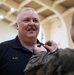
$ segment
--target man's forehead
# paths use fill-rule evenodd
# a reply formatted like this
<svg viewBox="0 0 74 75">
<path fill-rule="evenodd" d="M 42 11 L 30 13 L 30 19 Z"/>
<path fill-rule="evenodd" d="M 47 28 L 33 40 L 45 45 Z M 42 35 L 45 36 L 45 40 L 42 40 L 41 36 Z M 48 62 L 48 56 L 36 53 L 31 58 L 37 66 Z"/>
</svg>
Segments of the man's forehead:
<svg viewBox="0 0 74 75">
<path fill-rule="evenodd" d="M 25 10 L 27 11 L 23 11 L 22 13 L 27 14 L 34 14 L 39 15 L 35 12 L 37 11 L 31 10 Z"/>
<path fill-rule="evenodd" d="M 35 11 L 31 10 L 27 10 L 27 11 L 22 12 L 21 16 L 22 14 L 24 17 L 32 17 L 40 19 L 39 18 L 39 17 L 37 13 Z M 26 16 L 24 16 L 24 15 L 25 15 Z"/>
</svg>

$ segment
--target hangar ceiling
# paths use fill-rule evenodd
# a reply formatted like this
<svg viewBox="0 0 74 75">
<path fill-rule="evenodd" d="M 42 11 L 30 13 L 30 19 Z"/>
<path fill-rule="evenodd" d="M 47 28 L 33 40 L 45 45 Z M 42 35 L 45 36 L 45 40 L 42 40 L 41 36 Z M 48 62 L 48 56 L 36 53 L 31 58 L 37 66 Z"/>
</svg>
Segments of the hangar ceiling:
<svg viewBox="0 0 74 75">
<path fill-rule="evenodd" d="M 16 21 L 16 16 L 18 11 L 23 8 L 26 7 L 32 7 L 36 10 L 40 17 L 41 23 L 43 23 L 47 22 L 47 21 L 52 19 L 55 18 L 60 18 L 58 19 L 63 20 L 62 17 L 62 16 L 66 16 L 65 15 L 74 11 L 74 0 L 0 0 L 0 23 L 5 23 L 7 25 L 11 26 L 15 25 Z"/>
</svg>

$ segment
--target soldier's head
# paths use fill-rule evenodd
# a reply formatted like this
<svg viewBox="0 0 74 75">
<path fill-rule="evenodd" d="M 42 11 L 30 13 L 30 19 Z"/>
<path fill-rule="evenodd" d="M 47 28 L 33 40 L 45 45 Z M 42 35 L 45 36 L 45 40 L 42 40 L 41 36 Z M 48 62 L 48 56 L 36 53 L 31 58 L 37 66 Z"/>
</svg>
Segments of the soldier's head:
<svg viewBox="0 0 74 75">
<path fill-rule="evenodd" d="M 73 11 L 71 22 L 71 37 L 74 44 L 74 13 Z"/>
</svg>

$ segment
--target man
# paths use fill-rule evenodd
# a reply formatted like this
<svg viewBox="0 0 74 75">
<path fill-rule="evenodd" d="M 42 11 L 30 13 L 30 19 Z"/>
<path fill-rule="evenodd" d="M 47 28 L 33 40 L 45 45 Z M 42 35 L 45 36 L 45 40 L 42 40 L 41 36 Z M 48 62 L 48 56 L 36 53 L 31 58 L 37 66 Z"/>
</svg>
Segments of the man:
<svg viewBox="0 0 74 75">
<path fill-rule="evenodd" d="M 10 40 L 2 43 L 0 45 L 0 75 L 24 75 L 24 69 L 27 63 L 30 58 L 34 53 L 34 45 L 37 44 L 42 45 L 42 47 L 44 51 L 46 50 L 43 46 L 43 44 L 38 41 L 37 36 L 39 32 L 40 26 L 40 20 L 38 15 L 34 9 L 32 8 L 23 8 L 17 15 L 16 22 L 18 33 L 18 34 L 15 39 Z M 51 41 L 51 45 L 50 47 L 53 45 Z M 52 47 L 51 50 L 53 49 Z"/>
<path fill-rule="evenodd" d="M 74 75 L 74 49 L 68 49 L 70 48 L 63 49 L 59 49 L 55 52 L 54 53 L 45 51 L 40 51 L 42 50 L 40 46 L 39 48 L 36 44 L 34 50 L 35 48 L 35 54 L 36 54 L 38 55 L 33 55 L 30 59 L 25 69 L 24 70 L 24 75 Z M 71 27 L 71 34 L 72 40 L 74 43 L 74 14 L 73 12 Z M 50 49 L 48 45 L 51 43 L 47 42 L 46 45 L 43 46 L 45 47 L 49 50 Z"/>
</svg>

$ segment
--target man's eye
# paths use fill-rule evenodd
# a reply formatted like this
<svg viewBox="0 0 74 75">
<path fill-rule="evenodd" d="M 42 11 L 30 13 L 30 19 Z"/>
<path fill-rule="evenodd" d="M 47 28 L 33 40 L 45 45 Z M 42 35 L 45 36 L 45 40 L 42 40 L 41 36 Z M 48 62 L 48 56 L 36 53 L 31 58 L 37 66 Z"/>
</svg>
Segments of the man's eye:
<svg viewBox="0 0 74 75">
<path fill-rule="evenodd" d="M 37 20 L 32 20 L 35 22 L 40 22 Z"/>
</svg>

